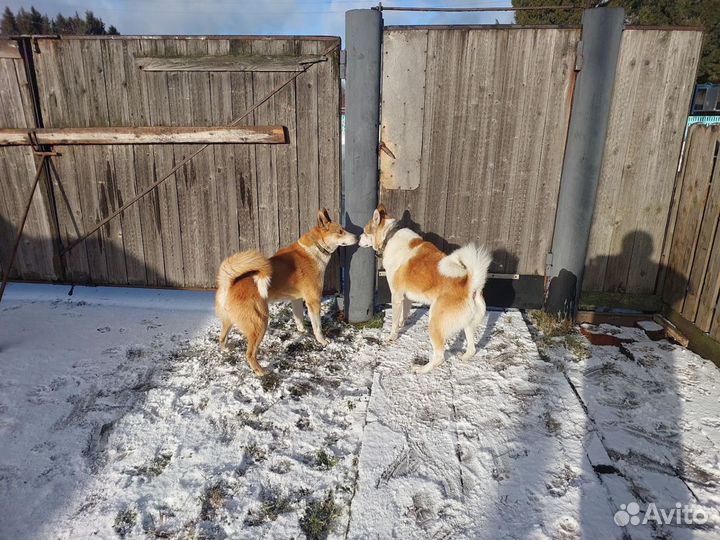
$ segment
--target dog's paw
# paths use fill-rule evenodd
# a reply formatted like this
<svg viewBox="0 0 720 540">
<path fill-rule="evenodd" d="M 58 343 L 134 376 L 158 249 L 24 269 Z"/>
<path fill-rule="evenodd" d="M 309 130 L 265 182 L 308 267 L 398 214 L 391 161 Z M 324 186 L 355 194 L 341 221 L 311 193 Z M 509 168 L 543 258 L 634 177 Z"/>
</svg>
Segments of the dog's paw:
<svg viewBox="0 0 720 540">
<path fill-rule="evenodd" d="M 392 332 L 386 339 L 386 341 L 390 343 L 395 342 L 398 338 L 398 333 L 396 332 Z"/>
<path fill-rule="evenodd" d="M 319 338 L 317 338 L 318 343 L 322 346 L 324 347 L 328 345 L 329 345 L 329 341 L 323 337 Z"/>
<path fill-rule="evenodd" d="M 470 360 L 475 356 L 476 352 L 477 351 L 466 351 L 466 352 L 460 355 L 459 356 L 459 360 L 465 362 L 466 362 Z"/>
<path fill-rule="evenodd" d="M 269 374 L 270 372 L 267 370 L 261 367 L 258 368 L 253 370 L 258 377 L 263 377 Z"/>
</svg>

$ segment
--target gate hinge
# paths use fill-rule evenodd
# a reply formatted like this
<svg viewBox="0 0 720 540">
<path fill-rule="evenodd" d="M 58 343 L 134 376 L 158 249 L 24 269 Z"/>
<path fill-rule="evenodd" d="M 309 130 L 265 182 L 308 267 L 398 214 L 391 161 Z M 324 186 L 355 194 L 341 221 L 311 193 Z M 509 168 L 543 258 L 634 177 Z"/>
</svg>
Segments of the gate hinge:
<svg viewBox="0 0 720 540">
<path fill-rule="evenodd" d="M 545 264 L 547 271 L 546 269 L 546 274 L 548 274 L 549 270 L 552 266 L 553 259 L 553 255 L 552 252 L 548 252 L 546 256 L 546 260 Z"/>
<path fill-rule="evenodd" d="M 346 75 L 346 49 L 345 51 L 344 49 L 340 51 L 340 77 L 341 79 L 345 79 Z"/>
<path fill-rule="evenodd" d="M 583 59 L 583 40 L 579 41 L 576 48 L 575 71 L 579 71 L 582 69 Z"/>
</svg>

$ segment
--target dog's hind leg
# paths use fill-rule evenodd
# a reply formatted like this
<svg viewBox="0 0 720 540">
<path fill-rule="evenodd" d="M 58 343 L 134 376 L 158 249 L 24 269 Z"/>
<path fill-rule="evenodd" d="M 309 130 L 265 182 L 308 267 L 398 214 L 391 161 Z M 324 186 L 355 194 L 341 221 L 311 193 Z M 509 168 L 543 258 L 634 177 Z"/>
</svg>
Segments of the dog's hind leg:
<svg viewBox="0 0 720 540">
<path fill-rule="evenodd" d="M 222 349 L 226 349 L 227 345 L 226 343 L 228 334 L 232 326 L 232 322 L 223 319 L 222 323 L 222 327 L 219 338 L 219 344 Z"/>
<path fill-rule="evenodd" d="M 466 339 L 466 350 L 460 357 L 461 361 L 466 361 L 470 359 L 474 356 L 476 352 L 475 339 L 475 327 L 472 323 L 465 327 L 464 331 Z"/>
<path fill-rule="evenodd" d="M 436 305 L 432 305 L 430 312 L 430 319 L 429 326 L 430 336 L 433 348 L 433 355 L 427 364 L 415 368 L 416 373 L 426 373 L 438 366 L 444 361 L 444 354 L 445 344 L 447 336 L 443 324 L 444 322 L 442 318 L 437 316 L 437 313 L 434 313 Z"/>
<path fill-rule="evenodd" d="M 407 298 L 404 298 L 402 304 L 402 314 L 399 323 L 399 327 L 402 328 L 405 326 L 408 317 L 412 306 L 412 301 Z"/>
<path fill-rule="evenodd" d="M 247 335 L 247 350 L 246 355 L 249 365 L 258 376 L 263 376 L 267 374 L 267 371 L 261 367 L 257 360 L 257 351 L 266 331 L 268 323 L 268 317 L 266 313 L 264 317 L 260 316 L 255 320 Z"/>
<path fill-rule="evenodd" d="M 303 303 L 303 299 L 296 299 L 291 301 L 292 309 L 295 322 L 297 330 L 302 333 L 306 332 L 304 325 L 303 316 L 304 310 Z"/>
</svg>

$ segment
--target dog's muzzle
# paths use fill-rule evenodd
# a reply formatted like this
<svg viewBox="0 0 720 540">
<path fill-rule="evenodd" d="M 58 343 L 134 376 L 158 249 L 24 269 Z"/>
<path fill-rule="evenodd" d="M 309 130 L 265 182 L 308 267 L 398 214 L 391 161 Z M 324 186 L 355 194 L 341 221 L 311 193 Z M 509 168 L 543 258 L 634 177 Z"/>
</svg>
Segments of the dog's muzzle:
<svg viewBox="0 0 720 540">
<path fill-rule="evenodd" d="M 356 244 L 358 241 L 357 236 L 356 236 L 352 234 L 346 233 L 343 240 L 342 245 L 347 246 Z"/>
<path fill-rule="evenodd" d="M 373 247 L 372 237 L 364 233 L 360 236 L 359 245 L 361 247 Z"/>
</svg>

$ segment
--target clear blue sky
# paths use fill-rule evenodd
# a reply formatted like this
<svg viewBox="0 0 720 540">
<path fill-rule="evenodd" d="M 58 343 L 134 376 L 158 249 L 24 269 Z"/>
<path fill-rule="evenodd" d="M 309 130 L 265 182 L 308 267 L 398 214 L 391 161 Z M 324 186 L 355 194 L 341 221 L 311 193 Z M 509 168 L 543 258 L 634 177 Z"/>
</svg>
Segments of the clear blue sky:
<svg viewBox="0 0 720 540">
<path fill-rule="evenodd" d="M 53 16 L 59 13 L 66 15 L 90 9 L 108 24 L 114 24 L 122 34 L 276 34 L 299 35 L 344 35 L 344 14 L 346 10 L 373 7 L 378 1 L 346 0 L 86 0 L 4 0 L 14 10 L 33 5 L 39 10 Z M 512 12 L 482 13 L 404 13 L 384 12 L 385 25 L 420 24 L 487 24 L 512 22 Z M 510 6 L 510 0 L 388 0 L 382 3 L 387 6 L 445 6 L 460 7 L 464 6 L 483 7 Z"/>
</svg>

